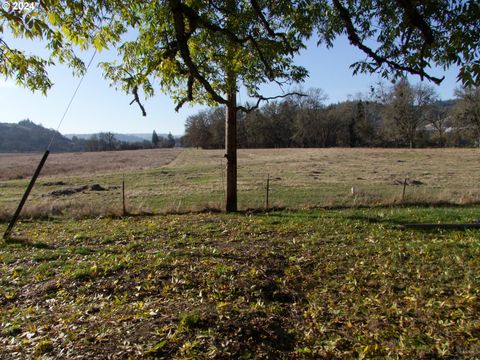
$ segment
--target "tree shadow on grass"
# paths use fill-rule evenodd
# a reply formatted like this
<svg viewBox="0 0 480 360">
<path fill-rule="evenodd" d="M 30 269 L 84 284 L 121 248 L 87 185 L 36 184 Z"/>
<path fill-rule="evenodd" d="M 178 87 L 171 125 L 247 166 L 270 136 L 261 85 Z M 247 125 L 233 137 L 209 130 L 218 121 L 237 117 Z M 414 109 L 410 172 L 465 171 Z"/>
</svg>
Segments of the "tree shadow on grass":
<svg viewBox="0 0 480 360">
<path fill-rule="evenodd" d="M 47 249 L 55 249 L 55 246 L 52 245 L 44 242 L 33 242 L 30 240 L 25 238 L 15 237 L 10 237 L 4 240 L 4 244 L 12 246 L 15 246 L 25 248 Z"/>
<path fill-rule="evenodd" d="M 347 217 L 347 219 L 361 221 L 366 222 L 372 224 L 384 224 L 391 228 L 399 230 L 415 230 L 428 232 L 435 231 L 443 230 L 452 231 L 462 231 L 476 229 L 480 229 L 480 222 L 464 223 L 453 223 L 443 222 L 439 223 L 417 222 L 410 220 L 390 219 L 386 219 L 369 216 L 359 215 L 353 215 Z"/>
</svg>

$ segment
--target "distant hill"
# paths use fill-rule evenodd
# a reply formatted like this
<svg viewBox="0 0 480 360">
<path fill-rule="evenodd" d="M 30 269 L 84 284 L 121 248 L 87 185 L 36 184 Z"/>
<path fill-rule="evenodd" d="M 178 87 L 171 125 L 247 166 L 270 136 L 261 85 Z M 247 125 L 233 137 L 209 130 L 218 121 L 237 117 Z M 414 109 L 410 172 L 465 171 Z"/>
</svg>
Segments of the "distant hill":
<svg viewBox="0 0 480 360">
<path fill-rule="evenodd" d="M 61 152 L 72 151 L 73 147 L 73 142 L 55 130 L 47 129 L 28 120 L 21 120 L 18 124 L 10 123 L 0 123 L 0 152 L 40 152 L 46 150 L 46 149 L 55 133 L 55 139 L 50 150 L 56 152 Z"/>
<path fill-rule="evenodd" d="M 132 143 L 139 142 L 143 142 L 144 140 L 151 141 L 152 137 L 152 133 L 127 134 L 114 133 L 116 140 L 120 141 Z M 74 137 L 81 139 L 88 139 L 92 137 L 92 135 L 99 135 L 97 134 L 65 134 L 64 136 L 70 139 Z M 169 134 L 158 134 L 158 136 L 166 138 Z M 175 138 L 179 138 L 181 136 L 174 135 Z"/>
</svg>

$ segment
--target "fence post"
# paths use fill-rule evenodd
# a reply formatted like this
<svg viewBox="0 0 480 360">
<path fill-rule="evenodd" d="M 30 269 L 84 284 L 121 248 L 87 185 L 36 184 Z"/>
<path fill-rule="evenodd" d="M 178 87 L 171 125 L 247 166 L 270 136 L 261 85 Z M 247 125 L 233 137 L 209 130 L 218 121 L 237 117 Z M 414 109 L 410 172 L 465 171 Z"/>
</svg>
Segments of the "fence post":
<svg viewBox="0 0 480 360">
<path fill-rule="evenodd" d="M 403 186 L 402 197 L 401 199 L 402 203 L 403 203 L 405 199 L 406 189 L 408 179 L 408 175 L 404 180 Z"/>
<path fill-rule="evenodd" d="M 122 198 L 123 212 L 123 216 L 126 216 L 127 214 L 126 208 L 125 191 L 125 176 L 123 173 L 122 182 Z"/>
<path fill-rule="evenodd" d="M 267 176 L 266 191 L 266 195 L 265 210 L 268 210 L 269 208 L 269 185 L 270 181 L 269 174 Z"/>
</svg>

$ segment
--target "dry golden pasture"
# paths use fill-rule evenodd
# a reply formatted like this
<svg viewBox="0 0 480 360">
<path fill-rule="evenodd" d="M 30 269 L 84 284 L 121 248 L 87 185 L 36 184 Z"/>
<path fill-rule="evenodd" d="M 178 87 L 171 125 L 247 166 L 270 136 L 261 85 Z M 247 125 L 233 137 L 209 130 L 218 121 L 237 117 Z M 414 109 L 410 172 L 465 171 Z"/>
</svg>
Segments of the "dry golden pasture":
<svg viewBox="0 0 480 360">
<path fill-rule="evenodd" d="M 462 204 L 480 202 L 479 182 L 480 172 L 479 149 L 328 149 L 253 149 L 239 150 L 239 209 L 263 208 L 265 204 L 265 188 L 267 177 L 270 176 L 270 206 L 295 208 L 396 204 L 401 201 L 404 181 L 408 177 L 404 201 L 408 203 L 435 204 L 443 202 Z M 51 155 L 26 207 L 24 215 L 41 216 L 50 214 L 72 216 L 115 214 L 121 210 L 121 184 L 124 173 L 126 182 L 127 209 L 132 212 L 179 212 L 212 208 L 222 209 L 225 159 L 222 150 L 173 149 L 161 150 L 60 154 Z M 0 208 L 5 217 L 15 207 L 40 156 L 41 155 L 0 155 Z M 61 190 L 98 183 L 107 190 L 99 192 L 87 190 L 65 195 L 52 195 L 52 191 Z"/>
<path fill-rule="evenodd" d="M 75 174 L 78 175 L 89 173 L 123 170 L 139 170 L 154 167 L 162 166 L 169 163 L 182 151 L 178 149 L 154 149 L 152 150 L 118 151 L 113 152 L 83 152 L 50 154 L 47 162 L 41 173 L 45 176 L 62 176 Z M 22 179 L 31 177 L 42 155 L 43 154 L 0 154 L 0 180 Z"/>
</svg>

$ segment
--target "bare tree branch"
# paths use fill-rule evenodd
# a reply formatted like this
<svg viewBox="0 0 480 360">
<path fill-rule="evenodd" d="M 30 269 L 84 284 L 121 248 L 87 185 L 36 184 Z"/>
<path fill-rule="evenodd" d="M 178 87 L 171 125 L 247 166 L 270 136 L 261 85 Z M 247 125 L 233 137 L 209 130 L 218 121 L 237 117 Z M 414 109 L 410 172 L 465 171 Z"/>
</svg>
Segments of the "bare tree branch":
<svg viewBox="0 0 480 360">
<path fill-rule="evenodd" d="M 138 104 L 142 112 L 142 115 L 145 117 L 147 114 L 144 107 L 140 101 L 139 99 L 138 90 L 138 86 L 135 85 L 132 90 L 132 94 L 134 95 L 134 98 L 130 103 L 131 106 L 135 101 Z"/>
<path fill-rule="evenodd" d="M 247 106 L 249 107 L 241 106 L 236 106 L 236 110 L 238 111 L 242 111 L 246 113 L 248 113 L 257 109 L 258 109 L 262 101 L 264 101 L 268 102 L 268 101 L 277 99 L 284 98 L 291 96 L 294 96 L 305 97 L 309 95 L 297 92 L 290 92 L 285 94 L 271 97 L 267 97 L 259 96 L 256 98 L 257 100 L 256 104 L 253 106 Z"/>
<path fill-rule="evenodd" d="M 193 100 L 193 93 L 194 77 L 190 75 L 188 78 L 187 85 L 187 96 L 184 98 L 176 105 L 175 110 L 176 111 L 178 112 L 179 110 L 185 103 Z"/>
</svg>

